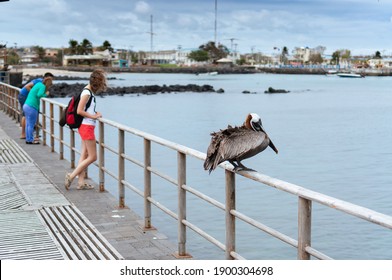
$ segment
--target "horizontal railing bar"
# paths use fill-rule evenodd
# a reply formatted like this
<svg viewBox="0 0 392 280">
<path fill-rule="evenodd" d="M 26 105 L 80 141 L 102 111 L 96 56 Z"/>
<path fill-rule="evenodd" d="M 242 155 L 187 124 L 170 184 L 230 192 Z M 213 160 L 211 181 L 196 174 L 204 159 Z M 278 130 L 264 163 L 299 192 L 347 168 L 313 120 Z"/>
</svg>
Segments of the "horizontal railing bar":
<svg viewBox="0 0 392 280">
<path fill-rule="evenodd" d="M 139 166 L 139 167 L 144 168 L 144 164 L 142 162 L 135 159 L 125 154 L 121 154 L 121 155 L 124 159 L 129 161 Z"/>
<path fill-rule="evenodd" d="M 155 206 L 170 216 L 176 220 L 178 220 L 178 215 L 174 212 L 169 209 L 154 199 L 150 197 L 147 197 L 147 200 L 153 204 Z"/>
<path fill-rule="evenodd" d="M 139 130 L 134 128 L 129 127 L 118 123 L 104 118 L 100 118 L 99 121 L 100 121 L 116 128 L 120 129 L 151 141 L 161 145 L 172 149 L 176 151 L 180 151 L 182 153 L 193 156 L 197 158 L 205 160 L 206 154 L 193 149 L 187 147 L 167 140 Z"/>
<path fill-rule="evenodd" d="M 295 195 L 312 201 L 317 202 L 330 208 L 336 209 L 348 214 L 368 221 L 382 226 L 387 228 L 392 229 L 392 217 L 372 210 L 364 207 L 360 206 L 341 200 L 301 187 L 297 185 L 293 184 L 274 178 L 268 176 L 260 173 L 255 172 L 243 171 L 238 171 L 239 174 L 245 177 L 264 184 L 275 188 Z"/>
<path fill-rule="evenodd" d="M 224 204 L 206 195 L 187 185 L 183 185 L 182 188 L 196 196 L 209 203 L 213 205 L 222 210 L 225 210 L 225 208 Z"/>
<path fill-rule="evenodd" d="M 263 231 L 268 234 L 277 238 L 292 246 L 297 248 L 298 246 L 298 241 L 288 236 L 283 234 L 278 231 L 271 228 L 253 219 L 248 217 L 241 213 L 236 210 L 231 210 L 230 213 L 239 219 Z"/>
<path fill-rule="evenodd" d="M 137 194 L 142 197 L 144 197 L 144 192 L 139 190 L 139 189 L 130 183 L 124 180 L 121 181 L 122 183 L 123 184 L 131 190 L 135 192 Z"/>
<path fill-rule="evenodd" d="M 106 148 L 107 150 L 117 155 L 118 155 L 118 150 L 115 149 L 103 143 L 102 144 L 101 143 L 102 147 Z"/>
<path fill-rule="evenodd" d="M 56 101 L 50 98 L 42 98 L 42 100 L 46 101 L 44 102 L 53 103 L 55 105 L 60 106 L 58 107 L 63 107 L 63 108 L 67 107 L 67 104 L 64 104 Z"/>
<path fill-rule="evenodd" d="M 307 246 L 306 248 L 305 246 L 305 251 L 315 257 L 321 260 L 333 260 L 333 259 L 326 255 L 318 251 L 311 247 Z"/>
<path fill-rule="evenodd" d="M 8 88 L 12 89 L 13 90 L 20 91 L 20 88 L 16 87 L 6 83 L 0 82 L 0 85 L 3 85 L 7 87 Z"/>
<path fill-rule="evenodd" d="M 102 167 L 102 170 L 109 175 L 118 181 L 119 181 L 119 178 L 112 172 L 105 167 Z"/>
<path fill-rule="evenodd" d="M 237 252 L 231 251 L 230 254 L 234 259 L 239 260 L 247 260 L 244 258 L 239 254 Z"/>
<path fill-rule="evenodd" d="M 187 220 L 183 220 L 182 223 L 195 232 L 201 236 L 208 241 L 212 243 L 222 250 L 224 251 L 226 250 L 226 246 L 222 243 L 213 237 L 202 230 L 198 227 Z"/>
<path fill-rule="evenodd" d="M 175 185 L 179 185 L 178 184 L 177 180 L 174 179 L 169 176 L 164 174 L 156 169 L 152 168 L 153 167 L 148 167 L 147 170 L 150 171 L 154 174 L 158 176 Z"/>
</svg>

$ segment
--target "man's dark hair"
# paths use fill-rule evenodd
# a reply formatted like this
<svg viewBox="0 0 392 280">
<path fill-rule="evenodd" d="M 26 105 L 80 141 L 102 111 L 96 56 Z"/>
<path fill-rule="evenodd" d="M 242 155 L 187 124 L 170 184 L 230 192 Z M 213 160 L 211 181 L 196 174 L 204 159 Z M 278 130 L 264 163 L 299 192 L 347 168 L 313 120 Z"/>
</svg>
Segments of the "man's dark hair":
<svg viewBox="0 0 392 280">
<path fill-rule="evenodd" d="M 44 78 L 49 77 L 54 77 L 54 75 L 52 73 L 48 72 L 44 74 Z"/>
</svg>

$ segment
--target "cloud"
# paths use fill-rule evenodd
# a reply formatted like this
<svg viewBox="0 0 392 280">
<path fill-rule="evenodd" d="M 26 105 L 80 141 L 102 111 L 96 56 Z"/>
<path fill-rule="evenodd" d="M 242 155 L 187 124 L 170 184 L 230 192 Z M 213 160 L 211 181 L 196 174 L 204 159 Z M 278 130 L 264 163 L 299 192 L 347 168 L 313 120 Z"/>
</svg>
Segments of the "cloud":
<svg viewBox="0 0 392 280">
<path fill-rule="evenodd" d="M 147 2 L 143 1 L 138 1 L 135 5 L 135 11 L 138 13 L 144 14 L 149 13 L 151 9 L 149 4 Z"/>
<path fill-rule="evenodd" d="M 68 12 L 68 7 L 66 2 L 62 0 L 53 0 L 48 3 L 47 4 L 50 12 L 57 14 L 63 14 Z"/>
</svg>

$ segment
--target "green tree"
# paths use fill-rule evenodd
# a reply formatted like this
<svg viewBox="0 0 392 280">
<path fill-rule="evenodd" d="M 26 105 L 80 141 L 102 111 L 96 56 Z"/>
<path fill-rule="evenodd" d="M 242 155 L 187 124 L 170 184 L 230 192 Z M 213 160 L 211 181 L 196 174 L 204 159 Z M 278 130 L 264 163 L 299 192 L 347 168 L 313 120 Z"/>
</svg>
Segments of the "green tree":
<svg viewBox="0 0 392 280">
<path fill-rule="evenodd" d="M 13 65 L 19 64 L 20 60 L 20 58 L 16 51 L 14 50 L 10 50 L 7 54 L 7 63 Z"/>
<path fill-rule="evenodd" d="M 346 49 L 342 49 L 340 50 L 336 50 L 332 55 L 331 64 L 339 65 L 341 61 L 345 60 L 348 61 L 351 59 L 351 51 Z"/>
<path fill-rule="evenodd" d="M 209 57 L 208 52 L 204 50 L 199 50 L 201 49 L 193 51 L 188 55 L 188 58 L 198 62 L 208 61 Z"/>
<path fill-rule="evenodd" d="M 340 59 L 340 53 L 339 51 L 335 51 L 332 55 L 331 64 L 335 65 L 339 65 Z"/>
<path fill-rule="evenodd" d="M 57 52 L 56 59 L 54 61 L 55 64 L 58 65 L 62 65 L 63 61 L 63 52 L 62 50 L 58 50 Z"/>
<path fill-rule="evenodd" d="M 215 42 L 210 41 L 206 44 L 204 44 L 199 47 L 200 50 L 203 50 L 207 52 L 208 54 L 209 59 L 216 63 L 216 61 L 222 58 L 226 58 L 229 53 L 229 51 L 227 47 L 221 44 L 220 43 L 217 47 L 215 44 Z"/>
<path fill-rule="evenodd" d="M 38 46 L 34 46 L 33 48 L 36 53 L 38 56 L 39 61 L 43 61 L 46 55 L 45 49 L 43 47 L 36 45 Z"/>
<path fill-rule="evenodd" d="M 93 47 L 91 42 L 87 39 L 83 39 L 83 40 L 79 46 L 79 54 L 85 55 L 92 54 L 93 52 Z"/>
<path fill-rule="evenodd" d="M 289 52 L 287 47 L 285 45 L 282 50 L 281 57 L 281 62 L 285 64 L 287 64 L 288 60 L 288 58 L 287 57 Z"/>
<path fill-rule="evenodd" d="M 78 53 L 78 45 L 79 45 L 77 41 L 73 39 L 70 39 L 69 42 L 69 54 L 74 55 Z"/>
<path fill-rule="evenodd" d="M 112 47 L 110 42 L 106 40 L 105 40 L 102 45 L 103 46 L 99 46 L 98 49 L 98 50 L 102 51 L 109 50 L 111 52 L 113 52 L 114 49 Z"/>
<path fill-rule="evenodd" d="M 382 57 L 380 51 L 376 51 L 375 55 L 372 57 L 375 59 L 382 59 Z"/>
<path fill-rule="evenodd" d="M 323 61 L 323 59 L 320 53 L 313 53 L 315 54 L 311 54 L 309 60 L 310 63 L 313 64 L 321 64 Z"/>
<path fill-rule="evenodd" d="M 349 60 L 351 57 L 351 51 L 346 49 L 342 49 L 344 50 L 340 50 L 340 57 L 345 60 Z"/>
</svg>

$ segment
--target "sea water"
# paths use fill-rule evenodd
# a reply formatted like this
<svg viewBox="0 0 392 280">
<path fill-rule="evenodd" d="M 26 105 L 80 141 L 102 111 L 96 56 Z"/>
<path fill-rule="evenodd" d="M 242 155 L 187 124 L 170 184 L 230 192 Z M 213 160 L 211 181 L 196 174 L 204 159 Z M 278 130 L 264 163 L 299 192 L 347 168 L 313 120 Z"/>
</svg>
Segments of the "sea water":
<svg viewBox="0 0 392 280">
<path fill-rule="evenodd" d="M 210 84 L 216 89 L 223 89 L 225 93 L 170 93 L 150 95 L 133 94 L 121 96 L 107 96 L 97 99 L 97 110 L 103 113 L 103 117 L 152 134 L 199 151 L 206 152 L 210 139 L 210 133 L 231 125 L 241 125 L 249 112 L 260 114 L 265 129 L 279 151 L 278 156 L 270 148 L 252 158 L 244 160 L 243 164 L 264 174 L 343 200 L 392 216 L 392 77 L 370 77 L 354 79 L 315 75 L 284 75 L 262 74 L 199 76 L 188 74 L 108 74 L 118 79 L 109 81 L 109 86 Z M 312 230 L 312 247 L 336 259 L 392 259 L 392 234 L 390 230 L 371 224 L 329 208 L 313 203 Z M 237 176 L 237 210 L 297 240 L 297 197 Z M 242 222 L 237 221 L 236 251 L 247 259 L 296 259 L 296 249 Z M 187 194 L 187 219 L 224 244 L 225 217 L 223 212 Z M 187 157 L 187 184 L 223 203 L 225 198 L 224 173 L 218 169 L 209 174 L 203 170 L 202 161 Z M 188 229 L 187 251 L 197 259 L 217 259 L 224 258 L 222 251 Z M 177 191 L 176 187 L 153 176 L 153 197 L 173 211 L 177 213 Z M 177 154 L 157 145 L 153 145 L 152 165 L 175 179 Z M 153 207 L 152 224 L 176 243 L 177 235 L 177 222 Z M 126 164 L 126 179 L 136 183 L 142 189 L 143 172 L 130 164 Z M 126 204 L 143 217 L 143 203 L 141 198 L 127 190 Z M 137 157 L 142 161 L 142 143 L 126 136 L 126 152 Z M 117 146 L 117 131 L 104 134 L 109 145 Z M 269 87 L 288 90 L 287 94 L 264 94 Z M 117 196 L 117 183 L 105 184 L 108 190 Z M 106 165 L 117 164 L 117 157 L 108 155 Z"/>
</svg>

